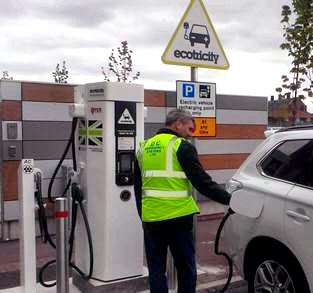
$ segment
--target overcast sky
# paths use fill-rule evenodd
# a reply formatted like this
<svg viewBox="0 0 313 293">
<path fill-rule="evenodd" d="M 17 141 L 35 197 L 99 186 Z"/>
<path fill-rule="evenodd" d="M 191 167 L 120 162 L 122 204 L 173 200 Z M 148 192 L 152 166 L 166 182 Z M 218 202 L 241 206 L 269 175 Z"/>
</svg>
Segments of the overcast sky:
<svg viewBox="0 0 313 293">
<path fill-rule="evenodd" d="M 79 0 L 72 1 L 48 0 L 11 0 L 2 3 L 0 11 L 0 72 L 7 70 L 12 77 L 19 80 L 53 81 L 52 72 L 58 62 L 65 60 L 68 66 L 70 83 L 82 83 L 102 81 L 101 66 L 107 66 L 108 58 L 112 48 L 119 46 L 121 41 L 127 40 L 130 47 L 134 52 L 133 56 L 134 70 L 141 73 L 140 83 L 144 84 L 146 88 L 175 90 L 175 80 L 187 80 L 191 77 L 189 67 L 162 64 L 161 56 L 189 3 L 189 0 Z M 230 63 L 230 70 L 199 69 L 199 81 L 216 82 L 218 94 L 240 94 L 262 96 L 269 96 L 275 94 L 275 88 L 281 85 L 280 76 L 288 72 L 290 61 L 286 53 L 279 48 L 282 38 L 282 31 L 280 23 L 282 5 L 289 4 L 291 0 L 235 0 L 203 0 Z"/>
</svg>

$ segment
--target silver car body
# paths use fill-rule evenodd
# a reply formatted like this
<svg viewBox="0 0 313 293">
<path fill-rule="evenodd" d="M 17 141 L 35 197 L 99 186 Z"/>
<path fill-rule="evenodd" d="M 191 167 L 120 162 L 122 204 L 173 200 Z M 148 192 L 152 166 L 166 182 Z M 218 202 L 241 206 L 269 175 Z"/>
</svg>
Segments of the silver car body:
<svg viewBox="0 0 313 293">
<path fill-rule="evenodd" d="M 255 218 L 248 217 L 240 214 L 235 214 L 230 217 L 225 226 L 225 238 L 227 250 L 241 274 L 245 278 L 245 265 L 254 254 L 257 254 L 259 249 L 270 250 L 272 241 L 278 242 L 289 250 L 297 259 L 303 270 L 310 287 L 311 292 L 313 292 L 313 201 L 313 189 L 268 176 L 261 169 L 260 164 L 265 157 L 277 146 L 288 140 L 294 140 L 313 139 L 313 128 L 304 130 L 295 130 L 275 133 L 271 135 L 262 143 L 257 148 L 247 159 L 238 170 L 235 174 L 232 179 L 240 184 L 241 188 L 231 193 L 233 198 L 242 194 L 247 194 L 253 196 L 262 202 L 262 209 L 259 215 Z M 253 252 L 249 249 L 249 256 L 247 250 L 253 246 Z"/>
</svg>

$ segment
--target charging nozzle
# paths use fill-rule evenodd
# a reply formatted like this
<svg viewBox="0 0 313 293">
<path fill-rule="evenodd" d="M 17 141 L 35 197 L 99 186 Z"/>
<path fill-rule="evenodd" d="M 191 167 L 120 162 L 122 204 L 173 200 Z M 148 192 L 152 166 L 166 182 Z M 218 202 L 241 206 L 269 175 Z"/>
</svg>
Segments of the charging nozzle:
<svg viewBox="0 0 313 293">
<path fill-rule="evenodd" d="M 75 103 L 69 106 L 69 112 L 72 117 L 83 118 L 85 118 L 86 114 L 85 113 L 85 104 L 81 104 Z"/>
<path fill-rule="evenodd" d="M 227 212 L 231 215 L 235 214 L 236 212 L 230 207 L 229 207 Z"/>
<path fill-rule="evenodd" d="M 226 191 L 230 193 L 231 194 L 232 194 L 236 191 L 242 189 L 242 185 L 239 181 L 232 179 L 230 179 L 226 184 Z"/>
<path fill-rule="evenodd" d="M 84 118 L 86 117 L 85 104 L 85 87 L 83 86 L 78 86 L 74 87 L 74 103 L 69 106 L 69 112 L 72 117 L 80 118 Z"/>
</svg>

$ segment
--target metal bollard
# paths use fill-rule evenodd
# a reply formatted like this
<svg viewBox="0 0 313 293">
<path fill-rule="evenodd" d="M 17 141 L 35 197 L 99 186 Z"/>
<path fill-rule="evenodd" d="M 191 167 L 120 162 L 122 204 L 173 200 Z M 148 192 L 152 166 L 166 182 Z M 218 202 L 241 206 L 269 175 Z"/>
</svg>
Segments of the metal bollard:
<svg viewBox="0 0 313 293">
<path fill-rule="evenodd" d="M 56 271 L 57 275 L 56 279 L 57 287 L 57 293 L 69 293 L 69 270 L 68 247 L 68 237 L 69 239 L 68 230 L 68 219 L 69 215 L 68 208 L 68 202 L 67 198 L 57 198 L 55 202 L 56 206 L 55 212 L 56 222 L 56 250 L 57 254 L 56 263 Z"/>
<path fill-rule="evenodd" d="M 63 167 L 61 167 L 64 180 L 64 188 L 65 188 L 69 181 L 73 172 L 73 167 L 68 166 L 64 165 L 61 166 Z M 71 192 L 71 188 L 69 188 L 64 196 L 68 199 L 68 210 L 70 215 L 72 214 L 72 210 L 71 212 L 72 206 L 72 201 Z M 71 229 L 71 219 L 69 216 L 68 222 L 68 226 L 69 232 Z"/>
</svg>

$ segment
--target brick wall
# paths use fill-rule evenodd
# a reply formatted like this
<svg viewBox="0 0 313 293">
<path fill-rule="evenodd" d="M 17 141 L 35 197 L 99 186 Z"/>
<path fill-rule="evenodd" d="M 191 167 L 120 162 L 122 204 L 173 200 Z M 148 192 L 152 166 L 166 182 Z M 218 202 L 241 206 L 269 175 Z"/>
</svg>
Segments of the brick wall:
<svg viewBox="0 0 313 293">
<path fill-rule="evenodd" d="M 74 85 L 62 85 L 31 82 L 9 81 L 0 81 L 0 113 L 2 121 L 2 139 L 1 143 L 2 151 L 2 196 L 4 200 L 4 215 L 7 220 L 17 218 L 17 169 L 21 158 L 34 158 L 36 166 L 43 171 L 43 193 L 46 195 L 49 182 L 55 168 L 69 138 L 71 125 L 71 118 L 68 111 L 68 105 L 73 101 Z M 267 126 L 267 97 L 238 96 L 232 95 L 217 95 L 217 136 L 213 138 L 202 138 L 196 139 L 196 145 L 202 164 L 209 174 L 219 183 L 225 183 L 253 150 L 264 138 L 264 131 Z M 145 105 L 147 109 L 147 116 L 145 120 L 145 138 L 152 136 L 159 128 L 164 126 L 164 121 L 167 113 L 176 107 L 176 93 L 171 91 L 153 90 L 145 90 Z M 62 173 L 58 173 L 52 195 L 59 195 L 63 187 Z M 8 138 L 8 123 L 17 123 L 17 136 L 13 139 Z M 71 164 L 69 156 L 64 163 Z"/>
</svg>

